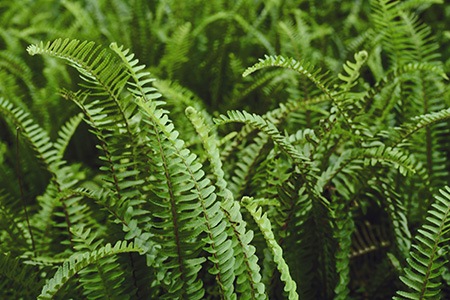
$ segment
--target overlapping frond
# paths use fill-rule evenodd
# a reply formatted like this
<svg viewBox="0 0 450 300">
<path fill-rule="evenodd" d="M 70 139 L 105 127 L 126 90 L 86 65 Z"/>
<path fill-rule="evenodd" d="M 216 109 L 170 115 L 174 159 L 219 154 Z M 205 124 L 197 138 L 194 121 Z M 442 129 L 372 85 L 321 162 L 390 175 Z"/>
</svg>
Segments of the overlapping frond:
<svg viewBox="0 0 450 300">
<path fill-rule="evenodd" d="M 5 293 L 14 297 L 20 295 L 19 291 L 25 291 L 23 295 L 34 299 L 39 293 L 43 281 L 37 276 L 36 267 L 24 263 L 24 261 L 10 254 L 2 253 L 0 256 L 0 278 L 2 278 L 0 286 Z"/>
<path fill-rule="evenodd" d="M 235 201 L 233 192 L 228 188 L 228 184 L 225 179 L 216 138 L 210 131 L 205 122 L 194 108 L 190 107 L 185 111 L 200 136 L 209 161 L 212 166 L 212 171 L 214 175 L 218 189 L 217 193 L 222 199 L 221 207 L 228 224 L 223 224 L 228 227 L 228 236 L 232 237 L 230 246 L 234 245 L 233 249 L 234 255 L 235 267 L 233 277 L 237 277 L 238 292 L 244 297 L 251 299 L 265 299 L 264 286 L 261 282 L 260 268 L 257 263 L 257 257 L 255 254 L 256 250 L 254 246 L 250 244 L 253 236 L 253 232 L 246 229 L 245 222 L 241 213 L 239 203 Z M 231 249 L 228 251 L 230 256 Z M 229 284 L 233 284 L 230 280 Z"/>
<path fill-rule="evenodd" d="M 112 48 L 120 57 L 129 71 L 132 80 L 129 84 L 129 90 L 136 98 L 136 103 L 143 117 L 143 121 L 146 126 L 145 131 L 147 138 L 145 142 L 150 150 L 148 160 L 153 166 L 154 177 L 151 181 L 153 186 L 152 191 L 157 198 L 150 200 L 153 207 L 152 215 L 160 220 L 154 224 L 154 232 L 160 240 L 162 250 L 160 259 L 164 264 L 161 271 L 168 293 L 165 297 L 175 297 L 188 296 L 193 299 L 200 299 L 204 296 L 203 282 L 197 277 L 204 258 L 196 256 L 205 243 L 194 239 L 205 231 L 206 225 L 200 215 L 211 207 L 215 199 L 214 187 L 209 186 L 209 180 L 205 179 L 201 164 L 196 161 L 197 156 L 191 153 L 185 146 L 184 141 L 178 138 L 179 134 L 163 108 L 158 107 L 165 102 L 154 100 L 160 96 L 153 88 L 146 85 L 152 81 L 148 72 L 142 71 L 143 66 L 137 65 L 138 61 L 125 50 L 112 44 Z M 174 241 L 165 241 L 164 237 L 174 236 Z M 214 211 L 208 216 L 208 220 L 214 216 Z"/>
</svg>

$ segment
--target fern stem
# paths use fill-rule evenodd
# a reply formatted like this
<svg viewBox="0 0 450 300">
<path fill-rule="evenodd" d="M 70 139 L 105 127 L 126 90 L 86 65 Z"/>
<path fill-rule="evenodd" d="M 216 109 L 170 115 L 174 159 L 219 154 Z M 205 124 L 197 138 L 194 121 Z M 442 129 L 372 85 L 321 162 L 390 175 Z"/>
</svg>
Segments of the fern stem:
<svg viewBox="0 0 450 300">
<path fill-rule="evenodd" d="M 21 172 L 20 161 L 20 152 L 19 137 L 19 133 L 21 129 L 22 128 L 18 127 L 16 129 L 16 169 L 19 188 L 20 192 L 20 196 L 22 203 L 23 208 L 25 215 L 27 225 L 30 236 L 33 255 L 35 257 L 37 256 L 34 238 L 33 233 L 30 222 L 24 193 L 23 182 L 23 180 Z"/>
</svg>

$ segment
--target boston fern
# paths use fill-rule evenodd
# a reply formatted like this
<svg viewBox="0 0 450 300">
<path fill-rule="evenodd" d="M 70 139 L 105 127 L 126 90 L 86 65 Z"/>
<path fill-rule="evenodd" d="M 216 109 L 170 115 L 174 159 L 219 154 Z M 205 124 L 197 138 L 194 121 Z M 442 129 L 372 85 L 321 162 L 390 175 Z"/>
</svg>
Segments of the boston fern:
<svg viewBox="0 0 450 300">
<path fill-rule="evenodd" d="M 236 12 L 252 5 L 243 0 L 229 8 L 224 4 L 203 4 L 216 14 L 204 17 L 199 24 L 173 22 L 176 28 L 146 31 L 145 22 L 161 20 L 167 5 L 178 6 L 170 1 L 156 9 L 156 15 L 133 12 L 136 28 L 132 36 L 135 52 L 114 42 L 107 48 L 96 42 L 68 38 L 30 44 L 28 54 L 43 56 L 47 83 L 53 91 L 59 87 L 60 111 L 75 112 L 63 122 L 51 123 L 44 112 L 29 107 L 13 92 L 0 94 L 0 117 L 7 143 L 0 142 L 0 175 L 12 175 L 0 187 L 0 299 L 445 299 L 450 297 L 449 238 L 450 231 L 449 142 L 448 80 L 430 29 L 420 21 L 413 9 L 420 7 L 417 1 L 395 1 L 379 0 L 370 2 L 370 27 L 344 20 L 343 32 L 357 28 L 359 33 L 347 43 L 343 62 L 318 53 L 315 37 L 303 27 L 305 18 L 291 0 L 285 2 L 295 23 L 276 19 L 278 3 L 265 6 L 260 15 L 249 13 L 248 20 Z M 194 83 L 196 70 L 186 68 L 195 43 L 200 43 L 199 54 L 204 55 L 205 45 L 214 49 L 203 64 L 196 55 L 192 65 L 217 66 L 208 71 L 215 75 L 212 86 L 199 93 L 213 97 L 209 103 L 181 83 Z M 242 31 L 268 54 L 249 65 L 235 53 L 225 55 L 226 48 L 238 48 L 232 34 Z M 15 74 L 41 104 L 50 92 L 35 89 L 28 66 L 12 57 L 0 59 L 16 63 L 23 72 Z M 209 24 L 234 21 L 225 34 L 226 46 L 209 41 Z M 251 105 L 234 109 L 237 102 L 249 95 L 276 97 L 265 110 Z M 72 149 L 94 140 L 96 147 L 88 150 L 95 159 L 88 165 L 73 158 Z M 168 41 L 158 67 L 155 49 L 146 48 L 147 38 L 159 36 Z M 238 84 L 229 89 L 217 82 L 234 69 L 243 73 Z M 59 85 L 53 80 L 58 72 L 71 79 L 74 71 L 79 75 L 78 85 Z M 224 112 L 211 114 L 209 104 L 233 98 Z M 81 18 L 81 6 L 65 0 L 64 6 Z M 266 35 L 259 28 L 270 20 L 277 30 Z M 198 8 L 199 2 L 176 12 L 179 18 Z M 128 11 L 129 7 L 112 0 L 114 10 Z M 313 1 L 309 1 L 311 16 L 321 17 Z M 101 34 L 119 37 L 120 27 L 109 33 L 104 27 Z M 315 24 L 317 36 L 326 35 L 328 29 Z M 141 64 L 141 57 L 149 57 L 150 67 Z M 143 9 L 145 1 L 135 1 L 133 5 Z M 354 5 L 354 18 L 362 6 Z M 278 44 L 271 41 L 271 36 L 279 36 Z M 64 70 L 63 61 L 73 70 Z M 42 172 L 32 172 L 37 164 Z M 178 73 L 186 77 L 175 80 Z"/>
</svg>

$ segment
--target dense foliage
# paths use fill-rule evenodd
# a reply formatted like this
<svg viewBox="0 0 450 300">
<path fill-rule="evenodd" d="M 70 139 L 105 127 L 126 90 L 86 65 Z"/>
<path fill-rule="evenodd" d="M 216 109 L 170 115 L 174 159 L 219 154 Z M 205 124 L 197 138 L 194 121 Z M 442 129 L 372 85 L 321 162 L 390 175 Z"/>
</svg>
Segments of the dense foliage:
<svg viewBox="0 0 450 300">
<path fill-rule="evenodd" d="M 364 1 L 264 0 L 54 1 L 48 0 L 0 1 L 0 80 L 0 299 L 272 299 L 450 299 L 450 123 L 450 92 L 447 75 L 450 69 L 450 29 L 445 27 L 450 16 L 450 5 L 438 0 L 378 0 Z"/>
</svg>

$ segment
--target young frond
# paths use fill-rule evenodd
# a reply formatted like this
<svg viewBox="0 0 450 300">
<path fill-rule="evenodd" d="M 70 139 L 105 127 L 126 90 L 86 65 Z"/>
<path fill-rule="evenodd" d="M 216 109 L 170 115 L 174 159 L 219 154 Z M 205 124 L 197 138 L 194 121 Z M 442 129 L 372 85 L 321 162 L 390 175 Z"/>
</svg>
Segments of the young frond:
<svg viewBox="0 0 450 300">
<path fill-rule="evenodd" d="M 338 75 L 339 79 L 345 82 L 345 84 L 339 87 L 345 92 L 350 90 L 357 83 L 356 81 L 360 75 L 360 70 L 366 61 L 368 57 L 367 51 L 360 51 L 354 55 L 355 62 L 347 61 L 343 66 L 344 70 L 347 74 L 339 73 Z"/>
</svg>

